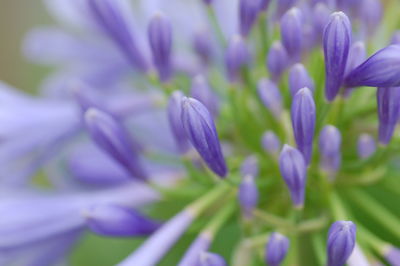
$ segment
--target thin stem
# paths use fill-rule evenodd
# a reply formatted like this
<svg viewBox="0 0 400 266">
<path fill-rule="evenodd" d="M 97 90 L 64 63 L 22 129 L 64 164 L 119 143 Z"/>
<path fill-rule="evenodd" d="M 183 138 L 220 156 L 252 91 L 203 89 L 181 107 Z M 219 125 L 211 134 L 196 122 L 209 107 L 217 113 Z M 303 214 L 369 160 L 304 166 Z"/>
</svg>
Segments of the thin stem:
<svg viewBox="0 0 400 266">
<path fill-rule="evenodd" d="M 257 210 L 257 209 L 253 211 L 254 216 L 262 220 L 268 224 L 275 227 L 284 229 L 289 231 L 293 231 L 294 229 L 294 225 L 283 218 L 280 217 L 266 212 L 265 211 Z"/>
<path fill-rule="evenodd" d="M 208 17 L 213 29 L 215 29 L 215 32 L 218 40 L 222 48 L 226 47 L 226 41 L 223 33 L 219 23 L 216 16 L 214 9 L 213 10 L 212 6 L 207 6 L 207 13 Z"/>
<path fill-rule="evenodd" d="M 326 253 L 324 248 L 325 244 L 321 234 L 315 234 L 312 238 L 313 249 L 314 249 L 316 256 L 317 262 L 318 260 L 318 265 L 324 265 L 326 261 Z"/>
</svg>

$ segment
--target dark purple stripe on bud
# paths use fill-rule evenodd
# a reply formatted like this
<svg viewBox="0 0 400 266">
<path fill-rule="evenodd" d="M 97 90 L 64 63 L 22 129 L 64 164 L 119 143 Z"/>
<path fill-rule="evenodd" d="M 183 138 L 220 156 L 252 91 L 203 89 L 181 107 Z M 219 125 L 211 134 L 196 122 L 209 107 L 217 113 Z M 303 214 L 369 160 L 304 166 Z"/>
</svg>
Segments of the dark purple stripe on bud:
<svg viewBox="0 0 400 266">
<path fill-rule="evenodd" d="M 180 152 L 184 153 L 188 150 L 190 145 L 183 127 L 181 115 L 182 113 L 182 100 L 184 96 L 181 91 L 174 91 L 171 95 L 168 104 L 167 109 L 169 124 L 174 137 L 176 143 Z"/>
<path fill-rule="evenodd" d="M 185 97 L 182 101 L 182 121 L 186 134 L 193 146 L 194 146 L 211 170 L 221 177 L 227 176 L 227 169 L 224 157 L 221 150 L 221 147 L 213 118 L 205 106 L 199 101 L 195 99 Z"/>
<path fill-rule="evenodd" d="M 266 246 L 266 255 L 265 259 L 268 265 L 271 266 L 277 266 L 281 265 L 287 254 L 289 247 L 289 239 L 285 236 L 279 233 L 275 232 L 270 235 L 268 242 Z"/>
<path fill-rule="evenodd" d="M 399 118 L 400 104 L 400 87 L 392 87 L 388 88 L 377 88 L 377 101 L 379 124 L 379 142 L 385 145 L 389 143 L 391 139 L 396 125 Z"/>
<path fill-rule="evenodd" d="M 238 199 L 243 212 L 243 215 L 247 218 L 252 218 L 252 213 L 255 207 L 257 206 L 258 202 L 258 189 L 256 185 L 254 180 L 254 176 L 250 175 L 249 175 L 242 177 L 242 181 L 239 187 Z"/>
<path fill-rule="evenodd" d="M 323 35 L 323 41 L 325 60 L 325 70 L 326 74 L 325 89 L 326 97 L 328 101 L 332 101 L 336 97 L 343 82 L 351 41 L 351 25 L 347 16 L 342 12 L 335 12 L 330 17 L 329 23 L 325 27 Z"/>
<path fill-rule="evenodd" d="M 320 166 L 321 168 L 333 177 L 340 167 L 341 161 L 341 134 L 339 130 L 335 127 L 331 125 L 326 125 L 322 130 L 320 134 L 319 141 L 319 149 L 321 157 Z"/>
<path fill-rule="evenodd" d="M 200 261 L 199 266 L 227 266 L 227 264 L 224 258 L 218 254 L 214 253 L 206 252 L 202 252 L 204 253 L 200 254 Z"/>
<path fill-rule="evenodd" d="M 209 63 L 212 59 L 214 52 L 213 48 L 213 44 L 211 40 L 212 36 L 210 34 L 207 30 L 203 28 L 198 30 L 194 33 L 192 44 L 194 50 L 201 59 L 205 64 Z"/>
<path fill-rule="evenodd" d="M 337 221 L 331 225 L 328 233 L 327 250 L 328 259 L 327 266 L 342 266 L 344 265 L 354 249 L 356 237 L 356 227 L 354 223 L 350 221 Z"/>
<path fill-rule="evenodd" d="M 260 4 L 261 4 L 260 0 L 240 0 L 239 5 L 239 22 L 240 34 L 245 37 L 248 36 L 257 18 L 258 14 L 260 10 Z"/>
<path fill-rule="evenodd" d="M 268 79 L 266 78 L 262 78 L 258 83 L 257 88 L 258 94 L 262 102 L 267 109 L 277 118 L 279 118 L 282 112 L 283 107 L 282 106 L 282 99 L 281 94 L 276 84 Z"/>
<path fill-rule="evenodd" d="M 314 135 L 316 119 L 316 109 L 312 93 L 308 88 L 303 88 L 298 91 L 294 97 L 291 108 L 291 116 L 292 124 L 294 135 L 298 149 L 301 151 L 304 157 L 307 164 L 308 165 L 311 159 L 312 151 L 312 146 Z"/>
<path fill-rule="evenodd" d="M 212 89 L 209 84 L 205 77 L 202 75 L 197 75 L 197 76 L 193 78 L 191 88 L 191 96 L 196 99 L 203 103 L 214 117 L 218 116 L 219 108 L 219 102 L 217 96 Z"/>
<path fill-rule="evenodd" d="M 288 145 L 284 145 L 279 158 L 279 164 L 280 172 L 289 190 L 291 197 L 293 203 L 296 208 L 302 208 L 304 205 L 304 199 L 306 180 L 306 164 L 303 156 L 301 152 L 294 148 Z"/>
<path fill-rule="evenodd" d="M 312 79 L 303 65 L 299 63 L 297 63 L 290 68 L 289 73 L 289 86 L 292 97 L 293 96 L 302 88 L 306 87 L 310 89 L 312 91 L 314 91 L 314 83 Z"/>
<path fill-rule="evenodd" d="M 200 261 L 200 255 L 207 251 L 211 243 L 212 236 L 208 233 L 205 232 L 200 234 L 199 235 L 192 243 L 180 261 L 177 266 L 189 266 L 198 265 Z"/>
<path fill-rule="evenodd" d="M 146 217 L 145 217 L 133 210 L 128 208 L 114 205 L 96 205 L 83 211 L 83 216 L 85 217 L 86 223 L 90 230 L 100 235 L 125 237 L 132 236 L 144 236 L 152 233 L 159 228 L 160 224 Z"/>
<path fill-rule="evenodd" d="M 141 179 L 147 179 L 147 174 L 140 161 L 138 153 L 138 145 L 130 138 L 129 134 L 123 126 L 109 114 L 93 108 L 90 108 L 85 114 L 85 121 L 87 129 L 93 140 L 100 148 L 125 168 L 135 177 Z"/>
<path fill-rule="evenodd" d="M 299 60 L 302 48 L 303 35 L 302 14 L 300 9 L 294 7 L 287 11 L 283 16 L 280 23 L 281 27 L 281 33 L 282 43 L 286 50 L 293 60 Z"/>
<path fill-rule="evenodd" d="M 367 134 L 361 134 L 358 140 L 357 147 L 358 156 L 363 159 L 365 159 L 371 156 L 376 150 L 376 144 L 375 140 L 371 135 Z"/>
<path fill-rule="evenodd" d="M 400 45 L 390 45 L 380 50 L 367 59 L 367 60 L 360 65 L 349 73 L 346 77 L 345 82 L 345 87 L 358 87 L 362 86 L 379 87 L 393 87 L 400 86 Z"/>
<path fill-rule="evenodd" d="M 227 71 L 228 79 L 232 82 L 237 81 L 240 75 L 241 69 L 247 66 L 250 62 L 250 53 L 242 37 L 238 35 L 234 35 L 231 39 L 228 45 L 225 56 L 225 62 Z"/>
<path fill-rule="evenodd" d="M 275 41 L 271 46 L 271 47 L 268 53 L 266 62 L 267 68 L 273 81 L 278 82 L 280 79 L 283 73 L 289 65 L 289 57 L 286 50 L 280 41 Z"/>
<path fill-rule="evenodd" d="M 241 165 L 240 170 L 241 176 L 244 177 L 248 175 L 250 175 L 254 177 L 257 177 L 259 172 L 259 168 L 258 161 L 257 157 L 254 155 L 250 155 L 245 159 Z"/>
<path fill-rule="evenodd" d="M 281 150 L 281 145 L 280 141 L 278 137 L 274 132 L 270 131 L 267 131 L 263 134 L 262 139 L 262 146 L 265 151 L 272 155 L 278 155 L 280 150 Z"/>
<path fill-rule="evenodd" d="M 172 28 L 169 20 L 162 14 L 158 13 L 151 19 L 148 28 L 148 37 L 150 46 L 152 53 L 153 58 L 153 62 L 158 72 L 161 81 L 167 81 L 171 78 L 172 72 L 171 62 L 172 40 Z"/>
</svg>

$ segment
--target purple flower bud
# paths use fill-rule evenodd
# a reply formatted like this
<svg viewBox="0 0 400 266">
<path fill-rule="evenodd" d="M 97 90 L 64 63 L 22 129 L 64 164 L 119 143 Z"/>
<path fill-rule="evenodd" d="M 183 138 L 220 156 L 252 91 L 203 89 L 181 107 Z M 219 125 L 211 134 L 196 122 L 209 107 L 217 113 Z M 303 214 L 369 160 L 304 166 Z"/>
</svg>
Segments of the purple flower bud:
<svg viewBox="0 0 400 266">
<path fill-rule="evenodd" d="M 385 145 L 389 143 L 391 139 L 397 122 L 399 118 L 400 104 L 400 87 L 392 87 L 388 88 L 377 88 L 377 101 L 379 124 L 379 142 Z"/>
<path fill-rule="evenodd" d="M 196 99 L 184 97 L 182 101 L 182 121 L 186 134 L 193 146 L 194 146 L 211 170 L 221 177 L 224 177 L 227 173 L 226 163 L 222 153 L 220 144 L 214 122 L 212 116 L 204 105 Z"/>
<path fill-rule="evenodd" d="M 285 13 L 281 19 L 280 27 L 281 32 L 282 42 L 288 54 L 295 60 L 299 60 L 302 48 L 302 16 L 301 12 L 298 8 L 294 7 L 289 10 Z"/>
<path fill-rule="evenodd" d="M 328 233 L 327 250 L 328 259 L 327 266 L 340 266 L 344 265 L 354 249 L 356 236 L 356 227 L 354 223 L 350 221 L 337 221 L 331 225 Z"/>
<path fill-rule="evenodd" d="M 380 0 L 363 0 L 363 1 L 359 8 L 360 16 L 361 22 L 362 20 L 362 25 L 366 31 L 370 34 L 374 33 L 374 32 L 379 25 L 381 21 L 383 13 L 383 9 L 382 4 Z"/>
<path fill-rule="evenodd" d="M 176 143 L 180 152 L 185 153 L 189 148 L 189 143 L 185 131 L 183 127 L 181 115 L 182 111 L 182 100 L 184 96 L 181 91 L 174 91 L 171 95 L 169 100 L 167 109 L 169 124 L 174 137 Z"/>
<path fill-rule="evenodd" d="M 398 30 L 394 32 L 391 39 L 391 44 L 395 44 L 399 45 L 400 43 L 400 30 Z"/>
<path fill-rule="evenodd" d="M 200 255 L 207 251 L 211 243 L 212 236 L 209 233 L 205 232 L 200 234 L 199 235 L 192 243 L 180 261 L 177 266 L 189 266 L 198 265 L 200 261 Z"/>
<path fill-rule="evenodd" d="M 172 40 L 172 30 L 170 22 L 163 14 L 157 13 L 150 21 L 148 28 L 148 36 L 149 42 L 151 49 L 153 58 L 153 62 L 158 72 L 161 81 L 168 81 L 172 74 L 171 60 Z"/>
<path fill-rule="evenodd" d="M 204 63 L 209 63 L 209 62 L 212 58 L 214 53 L 213 50 L 213 45 L 212 43 L 210 33 L 205 29 L 204 28 L 197 30 L 194 34 L 192 44 L 194 50 Z"/>
<path fill-rule="evenodd" d="M 239 187 L 239 192 L 238 197 L 240 205 L 242 209 L 243 213 L 246 218 L 250 218 L 252 217 L 252 213 L 255 207 L 257 206 L 258 202 L 258 189 L 254 181 L 254 176 L 250 175 L 245 175 L 247 176 L 244 176 L 241 183 Z"/>
<path fill-rule="evenodd" d="M 271 46 L 271 47 L 268 53 L 266 62 L 267 68 L 271 76 L 271 79 L 276 82 L 281 78 L 281 76 L 288 66 L 289 64 L 289 58 L 286 49 L 285 49 L 280 41 L 275 41 Z"/>
<path fill-rule="evenodd" d="M 323 37 L 323 41 L 325 60 L 325 70 L 326 74 L 325 89 L 326 97 L 328 101 L 332 101 L 337 95 L 342 84 L 348 57 L 351 41 L 351 25 L 347 16 L 342 12 L 335 12 L 330 17 L 329 23 L 327 25 L 324 30 Z"/>
<path fill-rule="evenodd" d="M 320 2 L 315 5 L 313 9 L 313 23 L 314 29 L 318 39 L 318 43 L 321 43 L 322 41 L 323 32 L 326 25 L 327 25 L 329 21 L 329 17 L 331 13 L 331 9 L 325 4 Z"/>
<path fill-rule="evenodd" d="M 93 89 L 84 83 L 80 81 L 73 81 L 71 85 L 71 88 L 73 96 L 79 105 L 81 109 L 82 112 L 86 112 L 88 109 L 92 107 L 101 110 L 106 111 L 105 105 L 100 103 L 100 99 L 98 99 L 94 93 Z"/>
<path fill-rule="evenodd" d="M 203 0 L 203 1 L 206 5 L 210 5 L 213 1 L 214 0 Z"/>
<path fill-rule="evenodd" d="M 197 75 L 197 76 L 193 78 L 192 82 L 191 91 L 191 96 L 196 99 L 203 103 L 214 117 L 218 116 L 219 108 L 219 104 L 217 96 L 209 85 L 205 77 L 201 75 Z"/>
<path fill-rule="evenodd" d="M 88 0 L 89 9 L 95 21 L 102 29 L 116 44 L 119 48 L 126 56 L 131 63 L 138 69 L 143 71 L 147 71 L 148 65 L 143 55 L 138 46 L 132 29 L 124 14 L 124 6 L 119 5 L 118 1 L 110 0 Z"/>
<path fill-rule="evenodd" d="M 311 159 L 312 151 L 312 146 L 315 128 L 316 118 L 316 109 L 312 93 L 308 88 L 303 88 L 298 91 L 294 97 L 291 108 L 291 116 L 292 124 L 294 135 L 298 149 L 301 151 L 308 166 Z"/>
<path fill-rule="evenodd" d="M 245 159 L 241 165 L 240 170 L 241 176 L 244 177 L 248 175 L 250 175 L 254 177 L 257 177 L 259 172 L 258 161 L 257 157 L 254 155 L 250 155 Z"/>
<path fill-rule="evenodd" d="M 353 44 L 350 49 L 345 71 L 346 75 L 365 61 L 366 57 L 366 49 L 365 45 L 362 41 L 358 41 L 354 43 Z"/>
<path fill-rule="evenodd" d="M 270 0 L 260 0 L 260 7 L 261 11 L 266 11 L 270 3 Z"/>
<path fill-rule="evenodd" d="M 285 236 L 279 233 L 275 232 L 270 235 L 266 248 L 266 255 L 265 259 L 268 265 L 271 266 L 279 266 L 285 258 L 287 254 L 289 247 L 289 239 Z"/>
<path fill-rule="evenodd" d="M 292 7 L 296 4 L 297 0 L 278 0 L 280 1 L 276 1 L 277 7 L 277 16 L 280 17 Z"/>
<path fill-rule="evenodd" d="M 370 157 L 375 151 L 376 149 L 376 144 L 374 139 L 371 135 L 367 134 L 363 134 L 359 137 L 357 146 L 358 156 L 363 159 Z"/>
<path fill-rule="evenodd" d="M 302 88 L 306 87 L 310 89 L 312 91 L 314 91 L 314 83 L 312 79 L 303 65 L 299 63 L 297 63 L 290 68 L 289 73 L 289 86 L 291 93 L 292 97 L 293 96 Z"/>
<path fill-rule="evenodd" d="M 285 182 L 288 187 L 291 197 L 293 203 L 296 208 L 302 208 L 304 204 L 304 199 L 306 180 L 306 164 L 303 156 L 301 152 L 294 148 L 290 146 L 285 144 L 281 152 L 279 160 L 279 166 L 281 174 Z"/>
<path fill-rule="evenodd" d="M 135 177 L 141 179 L 147 179 L 147 174 L 140 161 L 140 159 L 137 153 L 138 148 L 137 146 L 130 137 L 129 134 L 121 124 L 108 114 L 96 109 L 90 108 L 85 114 L 85 123 L 90 134 L 95 143 L 104 151 L 119 163 Z"/>
<path fill-rule="evenodd" d="M 225 56 L 225 62 L 229 81 L 233 82 L 237 80 L 240 75 L 241 69 L 247 65 L 250 61 L 250 53 L 242 37 L 238 35 L 233 36 L 228 45 Z"/>
<path fill-rule="evenodd" d="M 239 21 L 240 34 L 245 37 L 249 35 L 250 31 L 256 20 L 259 12 L 260 10 L 260 0 L 240 0 L 239 5 Z"/>
<path fill-rule="evenodd" d="M 279 152 L 281 148 L 281 144 L 279 139 L 277 135 L 273 132 L 271 131 L 267 131 L 263 134 L 262 139 L 262 145 L 265 151 L 272 155 L 277 155 Z"/>
<path fill-rule="evenodd" d="M 348 74 L 345 79 L 345 86 L 350 87 L 370 86 L 371 87 L 393 87 L 400 86 L 400 45 L 390 45 L 380 50 L 374 54 L 370 57 L 364 62 Z"/>
<path fill-rule="evenodd" d="M 275 83 L 266 78 L 262 78 L 258 83 L 257 88 L 258 94 L 261 100 L 265 107 L 269 109 L 273 115 L 277 118 L 281 115 L 283 107 L 282 106 L 282 99 L 281 94 L 278 88 Z"/>
<path fill-rule="evenodd" d="M 200 254 L 200 261 L 199 266 L 226 266 L 227 264 L 224 258 L 218 254 L 207 252 L 202 252 L 204 253 Z"/>
<path fill-rule="evenodd" d="M 320 166 L 322 169 L 330 174 L 335 174 L 339 168 L 341 163 L 341 134 L 339 130 L 335 127 L 331 125 L 326 125 L 322 130 L 320 134 L 319 141 L 319 149 L 321 156 Z"/>
<path fill-rule="evenodd" d="M 400 249 L 396 248 L 397 247 L 390 246 L 386 252 L 385 252 L 384 256 L 388 263 L 393 266 L 399 266 L 400 264 Z"/>
<path fill-rule="evenodd" d="M 90 230 L 98 234 L 108 236 L 144 236 L 152 233 L 159 228 L 159 224 L 142 215 L 131 209 L 115 205 L 96 205 L 83 211 L 83 215 Z"/>
</svg>

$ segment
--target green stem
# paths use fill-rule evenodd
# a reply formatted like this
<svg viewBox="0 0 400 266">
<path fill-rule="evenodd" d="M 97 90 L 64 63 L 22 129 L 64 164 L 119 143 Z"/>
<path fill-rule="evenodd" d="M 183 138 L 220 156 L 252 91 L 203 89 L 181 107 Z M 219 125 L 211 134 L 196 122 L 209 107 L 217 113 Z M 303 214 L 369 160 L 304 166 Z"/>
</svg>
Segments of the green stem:
<svg viewBox="0 0 400 266">
<path fill-rule="evenodd" d="M 207 13 L 209 20 L 211 23 L 213 29 L 215 30 L 217 38 L 222 48 L 226 47 L 226 41 L 223 33 L 219 23 L 216 16 L 214 9 L 210 6 L 207 6 Z"/>
<path fill-rule="evenodd" d="M 200 215 L 206 209 L 212 204 L 216 202 L 216 200 L 224 195 L 226 195 L 230 188 L 230 186 L 223 182 L 222 182 L 214 188 L 203 196 L 191 204 L 187 207 L 186 208 L 196 216 Z"/>
<path fill-rule="evenodd" d="M 341 200 L 335 192 L 332 192 L 331 195 L 330 201 L 330 205 L 333 215 L 334 219 L 339 220 L 348 220 L 348 216 L 346 211 L 341 201 Z"/>
<path fill-rule="evenodd" d="M 285 219 L 263 211 L 257 209 L 253 211 L 254 216 L 262 220 L 266 223 L 272 226 L 279 228 L 281 228 L 287 231 L 293 231 L 295 227 L 294 226 L 291 222 L 289 222 Z"/>
<path fill-rule="evenodd" d="M 326 261 L 326 253 L 325 248 L 324 250 L 325 245 L 324 241 L 321 235 L 322 234 L 315 234 L 312 238 L 312 242 L 313 246 L 316 256 L 317 262 L 318 260 L 318 265 L 324 265 Z"/>
<path fill-rule="evenodd" d="M 235 202 L 230 202 L 228 206 L 223 206 L 221 211 L 216 214 L 213 218 L 207 225 L 204 231 L 212 236 L 213 236 L 218 232 L 221 227 L 230 217 L 234 212 L 236 207 Z"/>
</svg>

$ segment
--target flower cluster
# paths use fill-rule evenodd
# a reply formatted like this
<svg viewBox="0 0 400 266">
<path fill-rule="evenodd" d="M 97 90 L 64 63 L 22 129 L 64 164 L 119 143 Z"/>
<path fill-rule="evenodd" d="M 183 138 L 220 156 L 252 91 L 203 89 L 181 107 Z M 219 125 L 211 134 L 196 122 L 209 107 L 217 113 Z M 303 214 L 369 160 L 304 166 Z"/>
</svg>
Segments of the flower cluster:
<svg viewBox="0 0 400 266">
<path fill-rule="evenodd" d="M 396 11 L 400 9 L 399 1 L 361 0 L 162 0 L 44 0 L 48 10 L 59 21 L 60 27 L 38 28 L 29 33 L 24 44 L 24 52 L 31 61 L 53 67 L 56 71 L 45 79 L 37 96 L 26 95 L 4 84 L 0 84 L 0 193 L 0 265 L 54 265 L 67 257 L 70 250 L 86 232 L 108 237 L 125 237 L 146 238 L 131 253 L 112 262 L 122 266 L 176 265 L 183 266 L 265 265 L 294 265 L 363 266 L 383 262 L 400 266 L 400 219 L 394 199 L 400 196 L 399 168 L 400 139 L 395 131 L 400 115 L 400 32 L 394 31 L 399 25 Z M 184 248 L 172 249 L 184 237 L 192 242 Z"/>
</svg>

